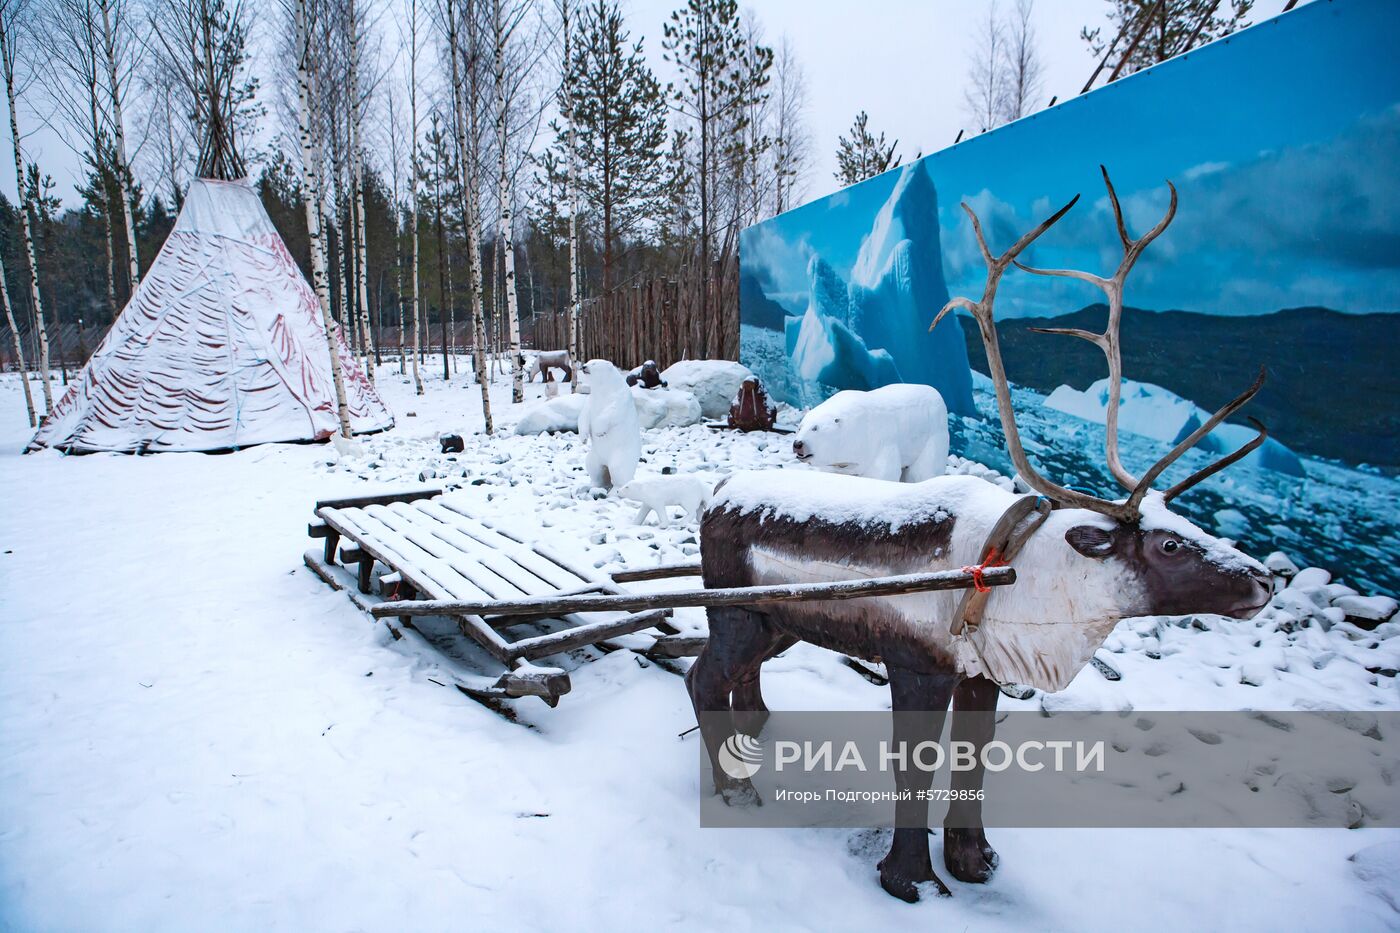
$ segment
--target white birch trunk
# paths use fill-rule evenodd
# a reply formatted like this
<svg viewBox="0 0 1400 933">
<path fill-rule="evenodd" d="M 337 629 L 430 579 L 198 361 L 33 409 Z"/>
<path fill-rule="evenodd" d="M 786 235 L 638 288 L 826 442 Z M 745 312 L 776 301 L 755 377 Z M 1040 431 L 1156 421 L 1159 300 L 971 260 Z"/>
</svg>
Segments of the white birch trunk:
<svg viewBox="0 0 1400 933">
<path fill-rule="evenodd" d="M 577 217 L 578 212 L 576 174 L 575 129 L 572 101 L 571 35 L 569 25 L 567 0 L 563 0 L 564 52 L 565 57 L 564 74 L 566 85 L 565 101 L 569 103 L 566 116 L 567 128 L 567 164 L 565 197 L 569 208 L 569 302 L 567 314 L 568 349 L 575 364 L 580 363 L 578 307 L 579 303 L 579 262 L 578 247 L 579 243 Z M 578 378 L 571 378 L 571 392 L 577 392 Z"/>
<path fill-rule="evenodd" d="M 2 258 L 0 258 L 0 297 L 2 297 L 7 323 L 11 333 L 22 384 L 29 427 L 34 428 L 37 423 L 33 397 L 21 339 L 8 292 L 8 280 L 4 267 Z"/>
<path fill-rule="evenodd" d="M 493 0 L 495 32 L 495 79 L 497 94 L 497 125 L 499 174 L 498 197 L 500 206 L 498 235 L 501 240 L 504 274 L 502 284 L 504 291 L 506 324 L 508 329 L 510 363 L 512 378 L 512 402 L 518 404 L 523 402 L 523 359 L 520 351 L 521 335 L 518 298 L 516 286 L 515 253 L 513 239 L 513 194 L 507 163 L 509 136 L 505 60 L 507 38 L 502 12 L 501 0 Z"/>
<path fill-rule="evenodd" d="M 475 336 L 473 353 L 475 373 L 481 390 L 485 430 L 488 435 L 493 429 L 485 351 L 485 332 L 480 253 L 480 222 L 474 187 L 474 174 L 469 163 L 474 164 L 466 139 L 467 121 L 464 81 L 461 64 L 456 0 L 445 0 L 455 122 L 454 130 L 459 154 L 459 183 L 462 194 L 464 223 L 468 236 L 468 248 L 471 260 L 470 278 L 473 320 Z"/>
<path fill-rule="evenodd" d="M 419 195 L 420 175 L 419 171 L 416 67 L 418 50 L 417 37 L 417 0 L 411 0 L 410 42 L 411 46 L 409 91 L 410 96 L 411 146 L 410 171 L 410 189 L 412 244 L 411 280 L 412 286 L 411 320 L 413 331 L 413 350 L 412 371 L 416 395 L 425 394 L 419 366 L 421 350 L 419 307 L 420 301 L 420 282 Z"/>
<path fill-rule="evenodd" d="M 349 132 L 351 183 L 355 207 L 354 245 L 357 304 L 362 339 L 361 346 L 365 371 L 372 384 L 375 379 L 374 345 L 375 341 L 368 309 L 366 232 L 361 143 L 361 126 L 362 110 L 359 98 L 358 76 L 359 72 L 360 38 L 354 0 L 349 0 L 347 19 L 350 58 L 348 103 L 350 123 Z"/>
<path fill-rule="evenodd" d="M 42 392 L 45 404 L 45 417 L 52 412 L 53 398 L 50 375 L 50 358 L 49 343 L 40 290 L 37 262 L 31 219 L 31 205 L 24 179 L 24 170 L 17 119 L 14 64 L 10 43 L 13 37 L 9 33 L 9 23 L 0 15 L 0 58 L 3 62 L 19 200 L 19 211 L 29 273 L 30 292 L 39 346 L 39 367 Z"/>
<path fill-rule="evenodd" d="M 102 13 L 103 39 L 112 108 L 112 119 L 115 151 L 119 181 L 122 197 L 123 215 L 126 233 L 129 264 L 128 272 L 130 293 L 134 293 L 139 282 L 140 270 L 133 214 L 134 193 L 131 186 L 131 173 L 127 158 L 121 95 L 116 56 L 116 36 L 111 22 L 110 11 L 113 0 L 99 0 Z"/>
<path fill-rule="evenodd" d="M 319 172 L 316 161 L 316 148 L 313 144 L 311 94 L 309 64 L 311 55 L 307 17 L 307 0 L 295 0 L 295 15 L 296 19 L 299 134 L 303 159 L 303 182 L 312 267 L 313 287 L 320 307 L 335 388 L 341 435 L 349 439 L 352 433 L 339 351 L 338 326 L 332 315 L 321 229 Z"/>
</svg>

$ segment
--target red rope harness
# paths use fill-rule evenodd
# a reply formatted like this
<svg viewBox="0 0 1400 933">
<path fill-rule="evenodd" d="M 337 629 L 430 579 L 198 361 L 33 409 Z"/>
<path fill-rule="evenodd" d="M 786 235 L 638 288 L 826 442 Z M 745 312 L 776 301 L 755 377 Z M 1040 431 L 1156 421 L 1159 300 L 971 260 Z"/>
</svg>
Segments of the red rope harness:
<svg viewBox="0 0 1400 933">
<path fill-rule="evenodd" d="M 981 565 L 965 566 L 961 570 L 972 575 L 974 588 L 979 593 L 988 593 L 992 588 L 985 583 L 984 573 L 988 568 L 1007 566 L 1007 562 L 1002 559 L 998 548 L 994 547 L 989 550 Z"/>
</svg>

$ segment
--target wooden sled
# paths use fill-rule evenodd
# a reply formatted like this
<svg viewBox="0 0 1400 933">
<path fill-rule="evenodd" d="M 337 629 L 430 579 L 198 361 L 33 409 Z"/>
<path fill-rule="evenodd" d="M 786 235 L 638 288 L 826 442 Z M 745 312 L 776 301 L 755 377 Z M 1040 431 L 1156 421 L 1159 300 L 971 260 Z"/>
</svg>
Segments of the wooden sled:
<svg viewBox="0 0 1400 933">
<path fill-rule="evenodd" d="M 577 566 L 542 545 L 527 543 L 480 520 L 437 488 L 319 501 L 307 532 L 325 545 L 305 552 L 304 563 L 331 587 L 346 589 L 338 563 L 356 567 L 353 600 L 372 615 L 411 625 L 413 617 L 438 616 L 452 619 L 460 631 L 505 669 L 496 681 L 456 686 L 481 700 L 538 696 L 552 707 L 572 687 L 566 670 L 533 663 L 590 645 L 610 647 L 610 639 L 650 630 L 654 640 L 644 653 L 653 659 L 695 656 L 704 648 L 704 637 L 682 635 L 669 621 L 674 608 L 685 606 L 753 605 L 776 601 L 845 599 L 970 587 L 974 578 L 971 572 L 953 571 L 816 583 L 642 593 L 629 592 L 623 584 L 663 578 L 700 575 L 698 562 L 606 573 Z M 503 633 L 517 625 L 557 619 L 565 628 L 512 640 Z M 988 568 L 980 573 L 987 586 L 1014 582 L 1011 568 Z"/>
<path fill-rule="evenodd" d="M 623 594 L 621 582 L 698 573 L 698 564 L 656 569 L 617 577 L 579 567 L 540 545 L 530 545 L 475 518 L 435 487 L 404 492 L 318 501 L 308 535 L 324 540 L 324 547 L 307 550 L 303 561 L 318 577 L 339 590 L 347 586 L 336 574 L 337 563 L 356 568 L 354 581 L 361 609 L 377 608 L 376 583 L 381 597 L 402 600 L 468 600 L 488 606 L 526 598 L 551 598 L 592 593 Z M 669 624 L 670 608 L 660 607 L 601 618 L 572 612 L 549 615 L 568 627 L 512 641 L 502 631 L 520 623 L 542 619 L 495 611 L 436 613 L 451 618 L 463 635 L 475 642 L 506 669 L 493 685 L 458 684 L 465 691 L 482 698 L 540 697 L 552 707 L 571 688 L 568 673 L 557 667 L 536 665 L 534 661 L 651 628 L 656 634 L 648 654 L 654 657 L 677 657 L 699 652 L 704 640 L 682 636 Z M 407 624 L 412 613 L 391 613 Z"/>
</svg>

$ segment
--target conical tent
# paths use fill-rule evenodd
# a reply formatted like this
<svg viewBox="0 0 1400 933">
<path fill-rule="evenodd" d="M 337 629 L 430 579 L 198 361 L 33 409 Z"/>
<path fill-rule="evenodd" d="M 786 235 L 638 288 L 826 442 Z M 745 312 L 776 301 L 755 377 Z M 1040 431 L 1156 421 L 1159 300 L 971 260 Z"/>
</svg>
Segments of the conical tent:
<svg viewBox="0 0 1400 933">
<path fill-rule="evenodd" d="M 171 234 L 130 300 L 80 374 L 34 436 L 29 449 L 46 446 L 73 452 L 218 451 L 271 442 L 322 440 L 338 432 L 339 424 L 334 383 L 318 299 L 292 258 L 254 190 L 245 182 L 200 178 L 193 182 Z M 394 420 L 340 336 L 337 341 L 352 430 L 363 433 L 391 428 Z"/>
</svg>

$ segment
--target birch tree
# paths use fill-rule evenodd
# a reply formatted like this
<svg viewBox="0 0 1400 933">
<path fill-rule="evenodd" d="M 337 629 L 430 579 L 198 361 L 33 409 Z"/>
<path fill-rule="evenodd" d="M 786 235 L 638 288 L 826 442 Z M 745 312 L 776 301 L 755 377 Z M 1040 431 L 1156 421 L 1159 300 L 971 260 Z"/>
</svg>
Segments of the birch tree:
<svg viewBox="0 0 1400 933">
<path fill-rule="evenodd" d="M 993 0 L 975 35 L 964 94 L 964 107 L 975 126 L 984 132 L 994 128 L 1002 122 L 1002 108 L 1005 95 L 1005 35 L 1003 26 L 999 19 L 995 0 Z"/>
<path fill-rule="evenodd" d="M 1003 122 L 1010 122 L 1028 115 L 1036 108 L 1041 90 L 1043 67 L 1039 56 L 1034 28 L 1032 24 L 1033 0 L 1016 0 L 1015 6 L 1008 18 L 1003 45 L 1003 84 L 999 115 Z"/>
<path fill-rule="evenodd" d="M 509 116 L 511 85 L 518 76 L 508 74 L 507 56 L 512 38 L 528 10 L 523 3 L 507 9 L 502 0 L 491 0 L 494 47 L 493 63 L 496 94 L 496 132 L 498 152 L 498 186 L 499 214 L 498 235 L 503 256 L 503 278 L 500 285 L 504 295 L 512 379 L 512 401 L 517 404 L 523 402 L 523 357 L 520 351 L 521 333 L 516 278 L 513 230 L 513 210 L 514 192 L 508 165 L 508 155 L 510 147 Z"/>
<path fill-rule="evenodd" d="M 20 374 L 29 426 L 36 427 L 37 423 L 34 401 L 29 379 L 29 374 L 25 359 L 19 328 L 14 315 L 8 289 L 8 279 L 2 259 L 0 256 L 0 299 L 2 299 L 7 322 L 12 338 L 14 351 Z"/>
<path fill-rule="evenodd" d="M 316 149 L 313 142 L 311 10 L 309 6 L 314 0 L 292 0 L 295 25 L 298 96 L 299 138 L 303 164 L 302 175 L 311 258 L 313 287 L 320 309 L 335 388 L 341 435 L 347 439 L 352 435 L 340 356 L 338 324 L 332 315 L 324 251 L 322 242 L 320 176 Z"/>
<path fill-rule="evenodd" d="M 375 341 L 368 310 L 367 261 L 363 172 L 362 121 L 368 95 L 361 86 L 365 23 L 356 0 L 346 0 L 345 21 L 348 62 L 347 103 L 350 184 L 352 203 L 356 301 L 365 371 L 373 384 L 375 369 L 373 355 Z"/>
<path fill-rule="evenodd" d="M 49 340 L 40 289 L 38 266 L 34 235 L 33 205 L 28 187 L 25 183 L 26 174 L 17 114 L 17 84 L 19 77 L 18 44 L 24 41 L 23 34 L 29 9 L 26 0 L 3 0 L 0 4 L 0 69 L 5 83 L 19 202 L 22 235 L 29 274 L 30 296 L 39 347 L 39 365 L 45 417 L 53 411 L 53 397 L 50 374 L 50 359 Z"/>
<path fill-rule="evenodd" d="M 92 201 L 99 206 L 104 238 L 106 299 L 109 317 L 114 320 L 118 312 L 115 282 L 114 212 L 115 204 L 106 181 L 109 174 L 114 174 L 106 128 L 108 118 L 100 87 L 105 85 L 101 32 L 95 0 L 52 0 L 44 30 L 51 37 L 45 82 L 57 118 L 66 130 L 59 135 L 87 166 L 92 180 Z"/>
<path fill-rule="evenodd" d="M 419 366 L 421 352 L 420 335 L 420 281 L 419 196 L 421 176 L 421 164 L 418 143 L 418 96 L 417 63 L 420 48 L 418 34 L 418 0 L 410 0 L 409 53 L 410 68 L 408 89 L 410 100 L 410 191 L 409 195 L 412 250 L 410 279 L 412 284 L 411 315 L 413 331 L 413 355 L 412 370 L 416 394 L 423 395 L 424 388 Z"/>
<path fill-rule="evenodd" d="M 579 357 L 579 254 L 576 134 L 576 120 L 572 105 L 574 92 L 573 73 L 571 66 L 573 38 L 569 0 L 560 0 L 561 19 L 563 42 L 563 98 L 567 103 L 563 112 L 567 133 L 567 152 L 565 198 L 568 209 L 568 257 L 569 279 L 568 309 L 566 321 L 570 356 L 577 361 Z M 578 378 L 570 378 L 571 393 L 577 392 Z"/>
<path fill-rule="evenodd" d="M 135 197 L 132 185 L 133 176 L 128 158 L 123 107 L 123 91 L 122 70 L 119 60 L 128 43 L 123 40 L 122 34 L 126 32 L 126 13 L 128 0 L 94 0 L 100 14 L 102 47 L 106 65 L 106 79 L 111 108 L 110 116 L 114 142 L 113 152 L 117 177 L 119 181 L 127 245 L 129 294 L 133 295 L 141 277 L 133 212 Z"/>
<path fill-rule="evenodd" d="M 807 122 L 808 102 L 808 84 L 802 65 L 797 58 L 790 39 L 784 34 L 775 52 L 772 118 L 774 197 L 774 213 L 782 213 L 795 205 L 802 194 L 805 176 L 811 160 L 811 137 Z"/>
<path fill-rule="evenodd" d="M 460 0 L 443 0 L 444 25 L 448 42 L 454 129 L 458 150 L 461 156 L 458 160 L 462 218 L 466 229 L 470 262 L 470 277 L 473 323 L 475 337 L 473 351 L 474 368 L 481 393 L 485 431 L 489 436 L 494 430 L 489 393 L 489 380 L 485 350 L 486 337 L 480 247 L 480 224 L 470 154 L 473 150 L 468 148 L 467 82 L 469 68 L 474 86 L 478 63 L 474 48 L 470 57 L 463 56 L 466 51 L 461 33 L 462 13 Z M 465 0 L 467 26 L 475 30 L 474 0 Z"/>
</svg>

